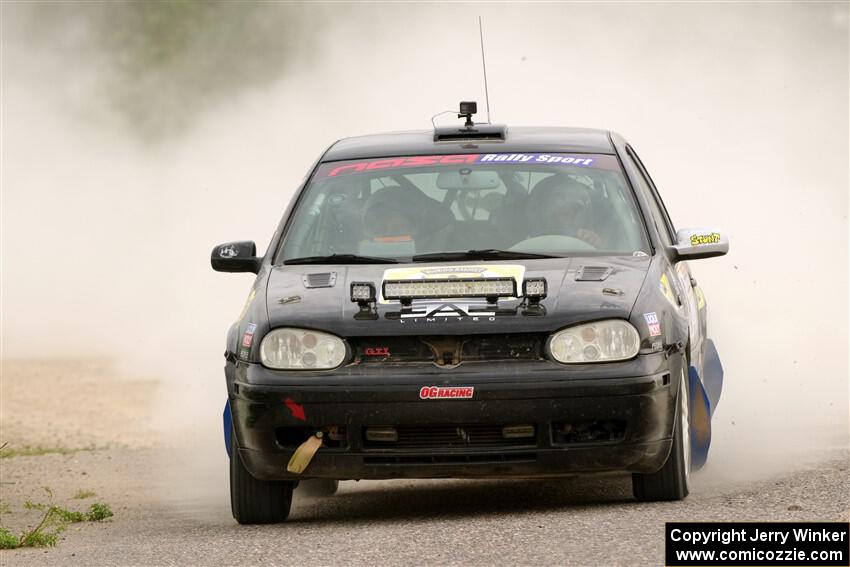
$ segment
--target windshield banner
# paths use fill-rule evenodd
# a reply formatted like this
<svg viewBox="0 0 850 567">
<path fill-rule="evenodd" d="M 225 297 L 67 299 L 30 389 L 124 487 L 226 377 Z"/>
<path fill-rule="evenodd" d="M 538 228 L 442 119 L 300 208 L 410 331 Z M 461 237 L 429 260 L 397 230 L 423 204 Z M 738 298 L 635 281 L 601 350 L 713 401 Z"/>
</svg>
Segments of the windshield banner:
<svg viewBox="0 0 850 567">
<path fill-rule="evenodd" d="M 615 156 L 594 154 L 515 153 L 491 153 L 487 154 L 464 154 L 397 157 L 373 159 L 360 161 L 334 162 L 321 165 L 316 174 L 317 179 L 336 177 L 352 174 L 380 170 L 389 170 L 419 167 L 483 164 L 496 164 L 501 165 L 516 164 L 554 165 L 584 168 L 618 169 Z"/>
</svg>

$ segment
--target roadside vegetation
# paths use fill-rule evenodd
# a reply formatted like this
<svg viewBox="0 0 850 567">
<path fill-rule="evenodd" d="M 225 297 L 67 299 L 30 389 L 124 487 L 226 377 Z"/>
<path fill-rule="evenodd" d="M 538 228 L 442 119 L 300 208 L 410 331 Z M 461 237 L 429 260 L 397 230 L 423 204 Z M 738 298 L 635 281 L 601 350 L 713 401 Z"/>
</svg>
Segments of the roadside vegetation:
<svg viewBox="0 0 850 567">
<path fill-rule="evenodd" d="M 113 513 L 109 505 L 101 502 L 95 502 L 84 512 L 72 510 L 52 504 L 53 492 L 49 487 L 43 487 L 49 498 L 49 503 L 37 503 L 27 500 L 24 504 L 24 509 L 41 511 L 40 520 L 33 528 L 18 535 L 0 524 L 0 549 L 12 549 L 24 547 L 47 547 L 56 545 L 59 534 L 70 524 L 82 522 L 99 522 L 112 517 Z M 94 496 L 94 492 L 80 490 L 76 495 L 85 494 L 79 499 Z M 3 514 L 11 513 L 10 507 L 6 503 L 3 507 Z"/>
<path fill-rule="evenodd" d="M 54 447 L 32 446 L 24 446 L 19 448 L 0 448 L 0 459 L 17 457 L 22 456 L 37 456 L 49 454 L 71 454 L 83 451 L 90 451 L 94 448 L 74 448 Z"/>
</svg>

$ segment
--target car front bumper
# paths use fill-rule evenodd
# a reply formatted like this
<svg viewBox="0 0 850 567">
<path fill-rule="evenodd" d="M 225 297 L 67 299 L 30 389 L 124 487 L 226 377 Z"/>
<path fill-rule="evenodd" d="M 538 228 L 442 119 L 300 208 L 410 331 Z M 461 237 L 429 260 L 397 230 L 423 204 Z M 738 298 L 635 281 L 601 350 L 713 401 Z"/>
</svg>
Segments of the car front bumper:
<svg viewBox="0 0 850 567">
<path fill-rule="evenodd" d="M 462 477 L 532 477 L 608 471 L 653 472 L 662 467 L 670 451 L 679 373 L 670 371 L 671 360 L 659 352 L 626 362 L 568 368 L 551 362 L 473 362 L 451 369 L 429 365 L 363 365 L 326 372 L 282 372 L 243 362 L 229 368 L 228 387 L 239 453 L 251 475 L 266 480 L 305 478 L 364 479 Z M 313 432 L 337 427 L 336 440 L 328 437 L 301 477 L 285 470 L 296 446 Z M 420 399 L 421 386 L 475 387 L 472 399 Z M 369 442 L 364 432 L 370 427 L 394 427 L 400 432 L 398 443 Z M 503 439 L 503 426 L 533 426 L 532 437 Z"/>
</svg>

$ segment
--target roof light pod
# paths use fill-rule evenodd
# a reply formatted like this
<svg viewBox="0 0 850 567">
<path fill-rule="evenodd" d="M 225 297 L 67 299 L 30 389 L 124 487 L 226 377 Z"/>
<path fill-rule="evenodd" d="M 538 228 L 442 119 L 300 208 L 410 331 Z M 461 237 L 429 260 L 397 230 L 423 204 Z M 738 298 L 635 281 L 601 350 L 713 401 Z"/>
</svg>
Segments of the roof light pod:
<svg viewBox="0 0 850 567">
<path fill-rule="evenodd" d="M 631 359 L 638 354 L 640 339 L 637 330 L 626 320 L 610 319 L 576 326 L 563 329 L 553 334 L 549 340 L 548 349 L 553 359 L 561 363 L 570 364 L 608 362 Z"/>
</svg>

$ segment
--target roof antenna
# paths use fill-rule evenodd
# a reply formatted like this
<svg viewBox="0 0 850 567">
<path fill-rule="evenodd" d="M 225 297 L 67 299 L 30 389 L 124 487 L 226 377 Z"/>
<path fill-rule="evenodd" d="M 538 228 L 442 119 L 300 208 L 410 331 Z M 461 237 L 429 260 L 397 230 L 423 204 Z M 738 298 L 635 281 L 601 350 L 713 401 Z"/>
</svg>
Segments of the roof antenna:
<svg viewBox="0 0 850 567">
<path fill-rule="evenodd" d="M 479 24 L 480 38 L 483 70 L 485 91 L 485 97 L 487 113 L 487 123 L 491 124 L 490 113 L 489 98 L 487 82 L 485 53 L 484 49 L 483 30 L 482 19 L 479 15 Z"/>
</svg>

